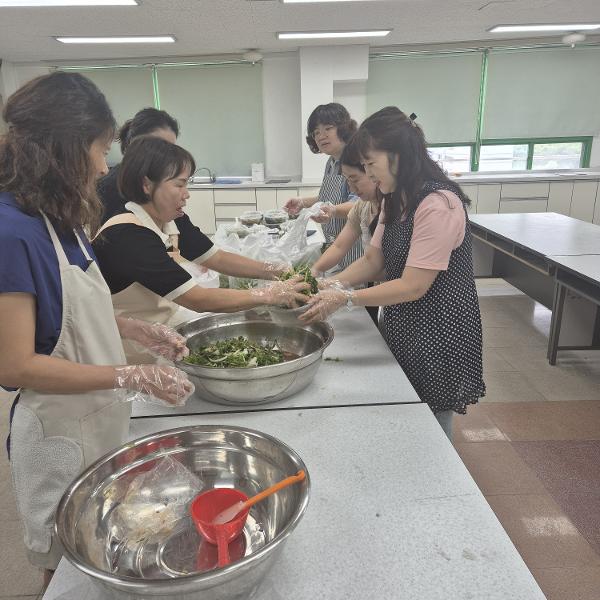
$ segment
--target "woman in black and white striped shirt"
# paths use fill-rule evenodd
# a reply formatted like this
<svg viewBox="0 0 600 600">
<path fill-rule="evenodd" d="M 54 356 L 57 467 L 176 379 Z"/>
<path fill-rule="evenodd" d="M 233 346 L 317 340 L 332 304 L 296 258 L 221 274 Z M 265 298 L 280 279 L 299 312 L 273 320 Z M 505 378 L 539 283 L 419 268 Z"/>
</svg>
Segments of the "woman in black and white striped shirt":
<svg viewBox="0 0 600 600">
<path fill-rule="evenodd" d="M 331 203 L 332 207 L 323 221 L 323 230 L 327 244 L 331 244 L 343 229 L 348 214 L 357 198 L 350 190 L 347 181 L 341 173 L 339 160 L 346 144 L 357 129 L 357 125 L 343 105 L 335 103 L 317 106 L 308 119 L 306 140 L 312 152 L 326 154 L 330 157 L 326 164 L 324 175 L 318 197 L 298 197 L 288 200 L 284 209 L 293 214 L 298 212 L 303 208 L 310 207 L 318 201 Z M 338 265 L 338 269 L 343 269 L 364 254 L 360 238 Z"/>
</svg>

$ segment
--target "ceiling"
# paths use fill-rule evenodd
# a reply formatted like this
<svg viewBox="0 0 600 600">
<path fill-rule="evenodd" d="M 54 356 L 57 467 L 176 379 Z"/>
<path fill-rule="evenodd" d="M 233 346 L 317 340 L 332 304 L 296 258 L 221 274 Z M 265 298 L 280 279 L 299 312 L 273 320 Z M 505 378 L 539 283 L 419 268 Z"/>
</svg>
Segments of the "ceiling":
<svg viewBox="0 0 600 600">
<path fill-rule="evenodd" d="M 510 34 L 490 34 L 486 30 L 495 24 L 549 22 L 600 21 L 600 0 L 391 0 L 314 4 L 283 4 L 277 0 L 140 0 L 140 7 L 54 8 L 0 8 L 0 58 L 12 62 L 68 61 L 120 59 L 157 56 L 164 57 L 238 54 L 250 48 L 256 48 L 264 52 L 282 52 L 294 50 L 302 45 L 365 43 L 365 40 L 278 41 L 275 36 L 278 31 L 303 31 L 394 28 L 390 36 L 371 42 L 380 46 L 428 44 L 510 39 Z M 51 36 L 87 36 L 136 35 L 174 34 L 178 40 L 173 44 L 151 45 L 64 45 L 54 40 Z"/>
</svg>

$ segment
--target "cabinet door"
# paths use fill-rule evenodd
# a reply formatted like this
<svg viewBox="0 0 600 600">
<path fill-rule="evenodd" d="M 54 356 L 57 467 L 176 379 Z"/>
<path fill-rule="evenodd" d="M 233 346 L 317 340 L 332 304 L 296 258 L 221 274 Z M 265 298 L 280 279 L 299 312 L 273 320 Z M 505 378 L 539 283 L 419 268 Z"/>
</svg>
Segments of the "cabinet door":
<svg viewBox="0 0 600 600">
<path fill-rule="evenodd" d="M 277 208 L 282 208 L 289 199 L 299 195 L 299 191 L 298 188 L 277 188 L 276 193 L 276 198 Z"/>
<path fill-rule="evenodd" d="M 592 222 L 594 217 L 594 208 L 598 186 L 598 181 L 576 181 L 574 183 L 572 200 L 571 205 L 570 216 L 588 222 Z"/>
<path fill-rule="evenodd" d="M 600 225 L 600 183 L 599 183 L 596 197 L 595 208 L 593 223 L 596 224 Z"/>
<path fill-rule="evenodd" d="M 200 228 L 202 232 L 207 235 L 214 234 L 216 230 L 214 205 L 213 198 L 213 190 L 192 190 L 189 190 L 190 197 L 187 201 L 185 210 L 193 224 Z"/>
<path fill-rule="evenodd" d="M 547 199 L 549 194 L 549 182 L 533 182 L 531 183 L 502 183 L 501 198 L 512 199 L 523 199 L 528 198 Z"/>
<path fill-rule="evenodd" d="M 214 200 L 215 204 L 245 204 L 256 205 L 256 201 L 255 188 L 248 188 L 244 189 L 235 189 L 231 190 L 227 189 L 214 189 Z M 249 210 L 252 208 L 248 207 L 244 210 Z"/>
<path fill-rule="evenodd" d="M 569 216 L 573 191 L 573 182 L 551 182 L 548 201 L 548 212 L 554 212 Z"/>
<path fill-rule="evenodd" d="M 478 187 L 477 213 L 498 213 L 499 211 L 500 194 L 501 186 L 500 184 L 479 184 Z"/>
<path fill-rule="evenodd" d="M 299 195 L 303 197 L 315 197 L 319 195 L 320 190 L 320 186 L 315 186 L 313 187 L 303 187 L 299 189 Z"/>
<path fill-rule="evenodd" d="M 257 210 L 263 212 L 266 210 L 277 209 L 277 194 L 275 189 L 270 189 L 256 188 L 256 196 Z"/>
<path fill-rule="evenodd" d="M 547 199 L 532 198 L 530 199 L 524 199 L 500 200 L 499 213 L 527 213 L 546 212 L 547 206 Z"/>
<path fill-rule="evenodd" d="M 478 188 L 478 184 L 465 184 L 460 186 L 465 195 L 469 198 L 471 202 L 467 209 L 468 213 L 477 213 Z"/>
</svg>

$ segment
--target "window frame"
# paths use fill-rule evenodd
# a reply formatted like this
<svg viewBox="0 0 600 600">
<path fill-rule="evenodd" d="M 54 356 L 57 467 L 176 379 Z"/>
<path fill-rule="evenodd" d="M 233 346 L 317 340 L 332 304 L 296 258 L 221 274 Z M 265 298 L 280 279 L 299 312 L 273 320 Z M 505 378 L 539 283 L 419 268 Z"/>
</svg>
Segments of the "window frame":
<svg viewBox="0 0 600 600">
<path fill-rule="evenodd" d="M 522 138 L 508 138 L 496 139 L 488 138 L 482 140 L 480 146 L 509 145 L 528 145 L 528 150 L 526 164 L 526 171 L 533 171 L 534 146 L 538 144 L 567 143 L 581 143 L 582 147 L 579 168 L 589 168 L 593 141 L 593 136 L 574 136 L 572 137 L 552 137 Z M 470 147 L 470 173 L 479 172 L 479 165 L 476 158 L 480 153 L 476 151 L 477 142 L 447 142 L 445 143 L 432 143 L 427 145 L 427 148 L 435 148 L 461 146 L 466 146 Z"/>
</svg>

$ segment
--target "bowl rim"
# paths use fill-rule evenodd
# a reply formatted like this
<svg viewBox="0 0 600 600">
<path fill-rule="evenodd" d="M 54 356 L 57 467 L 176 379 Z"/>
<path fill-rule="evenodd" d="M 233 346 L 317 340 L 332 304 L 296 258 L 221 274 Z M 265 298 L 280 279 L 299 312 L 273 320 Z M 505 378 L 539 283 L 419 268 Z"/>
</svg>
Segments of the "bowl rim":
<svg viewBox="0 0 600 600">
<path fill-rule="evenodd" d="M 95 579 L 111 585 L 119 585 L 120 589 L 134 590 L 140 588 L 145 588 L 149 585 L 158 587 L 167 583 L 172 586 L 182 586 L 195 582 L 202 582 L 208 589 L 211 584 L 228 577 L 236 571 L 249 568 L 255 563 L 261 562 L 265 556 L 273 551 L 287 539 L 299 524 L 308 506 L 311 493 L 311 481 L 309 472 L 302 458 L 287 444 L 276 437 L 258 430 L 229 425 L 195 425 L 174 428 L 149 434 L 123 444 L 118 448 L 101 457 L 81 473 L 68 487 L 62 496 L 56 511 L 54 526 L 54 532 L 60 541 L 64 555 L 76 568 Z M 64 543 L 61 532 L 64 527 L 63 516 L 70 498 L 91 474 L 103 464 L 119 455 L 145 443 L 178 434 L 189 432 L 195 430 L 211 431 L 226 430 L 249 434 L 275 443 L 282 447 L 299 469 L 305 470 L 305 492 L 290 521 L 283 530 L 256 552 L 224 567 L 201 573 L 193 573 L 174 578 L 142 579 L 110 573 L 85 563 L 73 553 L 71 547 Z M 169 452 L 163 452 L 164 456 L 176 452 L 172 447 Z"/>
<path fill-rule="evenodd" d="M 196 374 L 213 379 L 224 379 L 223 375 L 229 373 L 233 374 L 250 373 L 264 373 L 267 377 L 275 368 L 287 365 L 292 367 L 306 361 L 310 357 L 319 353 L 321 356 L 334 339 L 334 329 L 330 324 L 324 321 L 321 321 L 315 324 L 324 327 L 327 335 L 319 349 L 298 358 L 272 365 L 268 365 L 253 367 L 208 367 L 187 362 L 184 360 L 174 362 L 177 366 L 190 373 L 187 369 L 193 369 L 192 374 Z M 180 330 L 180 329 L 197 320 L 193 320 L 185 323 L 176 328 L 177 332 L 186 337 Z M 280 309 L 279 314 L 289 314 L 293 316 L 289 311 L 298 309 Z M 226 327 L 227 325 L 217 326 L 204 330 L 205 331 Z M 264 320 L 256 319 L 256 322 L 262 323 L 269 322 Z M 273 322 L 274 325 L 281 326 L 281 322 Z M 247 320 L 246 323 L 251 323 L 253 320 Z M 306 326 L 301 326 L 300 329 L 306 329 Z M 200 317 L 199 320 L 206 317 Z M 222 374 L 217 377 L 216 374 Z"/>
</svg>

